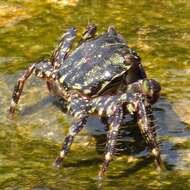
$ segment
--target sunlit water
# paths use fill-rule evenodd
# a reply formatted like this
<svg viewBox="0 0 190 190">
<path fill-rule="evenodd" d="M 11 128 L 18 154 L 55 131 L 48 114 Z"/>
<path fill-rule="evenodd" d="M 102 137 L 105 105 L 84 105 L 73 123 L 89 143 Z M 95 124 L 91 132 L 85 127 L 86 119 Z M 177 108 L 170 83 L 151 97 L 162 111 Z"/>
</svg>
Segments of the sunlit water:
<svg viewBox="0 0 190 190">
<path fill-rule="evenodd" d="M 189 47 L 190 41 L 190 2 L 186 0 L 168 0 L 164 1 L 148 0 L 135 0 L 102 1 L 78 0 L 66 1 L 46 0 L 42 1 L 36 0 L 0 0 L 0 146 L 0 189 L 11 190 L 27 190 L 32 189 L 36 190 L 87 189 L 128 189 L 132 190 L 143 189 L 168 189 L 185 190 L 190 189 L 190 88 L 190 51 Z M 116 28 L 126 39 L 130 47 L 135 48 L 141 58 L 149 77 L 158 80 L 162 87 L 162 96 L 160 100 L 154 107 L 155 114 L 159 128 L 158 134 L 161 142 L 162 156 L 168 170 L 159 174 L 155 169 L 154 164 L 146 149 L 138 149 L 138 145 L 125 147 L 132 150 L 115 158 L 110 167 L 101 187 L 96 178 L 103 160 L 103 154 L 96 151 L 96 143 L 89 134 L 97 130 L 93 127 L 98 125 L 100 133 L 105 126 L 95 118 L 89 119 L 87 129 L 78 135 L 72 147 L 72 151 L 65 160 L 63 169 L 57 170 L 52 165 L 65 136 L 72 121 L 71 117 L 63 113 L 55 104 L 55 98 L 48 95 L 45 83 L 32 77 L 26 85 L 14 120 L 8 120 L 7 112 L 13 87 L 22 70 L 33 62 L 49 57 L 61 35 L 68 27 L 75 26 L 79 32 L 79 37 L 89 21 L 97 24 L 99 33 L 105 31 L 109 24 L 113 24 Z M 132 143 L 131 137 L 126 137 L 126 142 Z"/>
</svg>

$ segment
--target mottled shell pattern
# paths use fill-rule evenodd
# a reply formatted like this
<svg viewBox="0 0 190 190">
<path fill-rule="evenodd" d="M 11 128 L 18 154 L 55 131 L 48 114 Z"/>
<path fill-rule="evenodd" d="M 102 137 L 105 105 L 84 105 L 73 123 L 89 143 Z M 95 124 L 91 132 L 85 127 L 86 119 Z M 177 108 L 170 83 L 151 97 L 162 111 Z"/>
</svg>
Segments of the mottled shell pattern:
<svg viewBox="0 0 190 190">
<path fill-rule="evenodd" d="M 115 32 L 115 30 L 107 30 L 109 31 L 99 36 L 94 39 L 84 42 L 76 48 L 64 62 L 59 70 L 58 75 L 58 81 L 70 90 L 75 90 L 79 91 L 85 95 L 96 96 L 100 94 L 111 84 L 115 83 L 113 82 L 127 74 L 127 72 L 135 60 L 131 50 L 126 43 L 122 37 Z"/>
</svg>

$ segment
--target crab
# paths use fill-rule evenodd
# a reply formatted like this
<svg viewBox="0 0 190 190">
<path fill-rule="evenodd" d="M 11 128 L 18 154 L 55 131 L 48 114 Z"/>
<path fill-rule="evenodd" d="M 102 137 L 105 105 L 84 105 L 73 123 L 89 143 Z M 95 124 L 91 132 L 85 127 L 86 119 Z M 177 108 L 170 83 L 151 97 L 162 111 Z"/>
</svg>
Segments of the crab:
<svg viewBox="0 0 190 190">
<path fill-rule="evenodd" d="M 60 97 L 62 97 L 66 103 L 68 112 L 74 117 L 74 121 L 62 146 L 59 155 L 56 159 L 55 164 L 57 167 L 61 167 L 63 160 L 68 153 L 75 137 L 83 128 L 89 116 L 96 113 L 100 118 L 107 118 L 109 129 L 107 137 L 107 141 L 105 149 L 104 162 L 98 176 L 102 178 L 107 170 L 110 162 L 113 158 L 114 154 L 114 148 L 116 144 L 119 129 L 122 125 L 123 119 L 126 114 L 130 114 L 136 117 L 138 126 L 152 153 L 157 167 L 161 170 L 162 164 L 160 149 L 157 137 L 152 108 L 152 105 L 158 100 L 161 88 L 158 82 L 152 79 L 148 79 L 141 63 L 141 59 L 133 49 L 129 48 L 123 37 L 117 33 L 113 26 L 109 26 L 106 32 L 98 36 L 96 34 L 96 26 L 90 23 L 82 36 L 78 46 L 70 53 L 71 46 L 76 36 L 76 28 L 69 28 L 64 34 L 58 46 L 54 51 L 49 60 L 44 60 L 33 64 L 29 66 L 18 80 L 15 86 L 13 93 L 9 111 L 12 116 L 19 101 L 26 80 L 33 74 L 39 78 L 46 81 L 50 92 L 55 92 L 55 88 Z"/>
</svg>

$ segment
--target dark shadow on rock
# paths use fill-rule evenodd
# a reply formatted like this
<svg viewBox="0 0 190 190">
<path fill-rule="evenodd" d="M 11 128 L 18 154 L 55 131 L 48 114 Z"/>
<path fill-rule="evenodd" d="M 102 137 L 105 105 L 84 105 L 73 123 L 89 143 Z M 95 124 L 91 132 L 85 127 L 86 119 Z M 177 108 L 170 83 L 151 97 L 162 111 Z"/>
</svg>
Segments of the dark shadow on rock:
<svg viewBox="0 0 190 190">
<path fill-rule="evenodd" d="M 149 158 L 144 158 L 144 159 L 139 161 L 134 165 L 130 167 L 127 167 L 127 165 L 126 165 L 127 169 L 123 169 L 121 174 L 117 175 L 109 175 L 108 178 L 114 179 L 118 179 L 122 177 L 126 177 L 126 178 L 130 176 L 131 175 L 132 175 L 141 169 L 151 164 L 153 160 L 151 157 L 147 157 Z"/>
<path fill-rule="evenodd" d="M 57 101 L 58 99 L 58 97 L 54 96 L 48 96 L 44 98 L 33 105 L 27 106 L 24 108 L 21 114 L 23 116 L 32 114 L 39 111 L 40 110 L 45 108 L 49 105 Z"/>
<path fill-rule="evenodd" d="M 86 167 L 99 164 L 103 162 L 103 159 L 102 159 L 98 157 L 94 157 L 94 158 L 82 160 L 78 160 L 74 162 L 69 162 L 71 163 L 67 162 L 63 162 L 63 168 L 66 167 L 78 167 L 76 168 L 81 167 Z"/>
</svg>

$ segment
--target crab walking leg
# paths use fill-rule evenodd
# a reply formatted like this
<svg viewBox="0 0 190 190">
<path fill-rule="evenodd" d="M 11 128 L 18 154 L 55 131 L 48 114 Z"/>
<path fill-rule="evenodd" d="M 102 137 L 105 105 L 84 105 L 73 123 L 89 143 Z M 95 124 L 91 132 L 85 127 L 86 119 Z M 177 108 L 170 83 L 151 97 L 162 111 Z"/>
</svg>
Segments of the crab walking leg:
<svg viewBox="0 0 190 190">
<path fill-rule="evenodd" d="M 66 33 L 64 33 L 60 42 L 58 46 L 54 52 L 53 53 L 50 59 L 50 61 L 54 69 L 58 69 L 64 61 L 66 58 L 72 46 L 72 44 L 74 40 L 76 37 L 76 30 L 75 28 L 72 28 L 68 29 Z"/>
<path fill-rule="evenodd" d="M 12 96 L 11 103 L 9 110 L 10 115 L 11 114 L 14 114 L 16 106 L 16 105 L 18 102 L 24 86 L 25 81 L 27 80 L 32 73 L 34 69 L 34 65 L 31 65 L 23 74 L 18 80 L 14 88 Z"/>
<path fill-rule="evenodd" d="M 124 93 L 124 94 L 116 96 L 102 96 L 95 98 L 92 102 L 91 107 L 96 111 L 97 111 L 100 116 L 106 116 L 110 118 L 111 119 L 110 126 L 110 130 L 108 134 L 108 140 L 106 146 L 105 156 L 105 160 L 103 165 L 100 171 L 98 176 L 100 180 L 101 180 L 108 167 L 110 162 L 112 159 L 117 138 L 119 129 L 121 125 L 123 117 L 123 105 L 130 105 L 130 108 L 129 108 L 132 113 L 133 114 L 135 110 L 136 103 L 138 99 L 138 94 L 130 94 Z"/>
<path fill-rule="evenodd" d="M 85 32 L 83 33 L 79 43 L 80 44 L 86 41 L 87 40 L 88 40 L 95 37 L 96 32 L 97 28 L 96 25 L 92 24 L 89 24 L 87 27 Z"/>
<path fill-rule="evenodd" d="M 63 64 L 64 60 L 66 59 L 69 52 L 72 46 L 73 42 L 76 37 L 76 29 L 74 28 L 69 28 L 66 33 L 64 33 L 60 42 L 58 46 L 53 53 L 50 59 L 50 61 L 54 70 L 56 70 L 60 68 L 61 64 Z M 50 93 L 54 92 L 52 91 L 53 87 L 51 83 L 47 81 L 47 87 Z"/>
<path fill-rule="evenodd" d="M 56 167 L 61 167 L 63 159 L 68 153 L 73 142 L 75 136 L 81 131 L 83 127 L 86 123 L 87 116 L 86 107 L 87 106 L 86 101 L 83 97 L 81 97 L 77 94 L 71 92 L 70 97 L 69 99 L 68 97 L 69 105 L 68 110 L 77 120 L 74 122 L 69 131 L 69 133 L 66 137 L 60 152 L 60 154 L 56 159 L 55 163 Z"/>
<path fill-rule="evenodd" d="M 63 145 L 62 146 L 60 153 L 60 155 L 56 158 L 55 162 L 55 166 L 59 168 L 63 165 L 62 164 L 64 158 L 68 153 L 73 142 L 75 136 L 81 131 L 83 127 L 86 122 L 86 118 L 82 118 L 77 121 L 75 122 L 74 123 L 71 127 L 69 133 L 66 137 Z"/>
<path fill-rule="evenodd" d="M 112 121 L 110 125 L 110 130 L 108 134 L 108 140 L 106 145 L 105 158 L 103 165 L 100 171 L 98 176 L 100 180 L 102 178 L 108 167 L 110 162 L 111 161 L 114 154 L 114 150 L 116 143 L 119 130 L 119 128 L 120 128 L 123 116 L 123 112 L 122 107 L 117 106 L 113 116 Z"/>
<path fill-rule="evenodd" d="M 154 117 L 152 111 L 151 105 L 146 105 L 143 101 L 139 101 L 139 103 L 137 111 L 137 115 L 138 125 L 140 129 L 141 133 L 145 139 L 155 158 L 155 162 L 158 169 L 160 170 L 164 169 L 164 166 L 161 159 L 160 152 L 159 144 L 157 138 L 156 129 L 154 123 Z"/>
<path fill-rule="evenodd" d="M 25 82 L 31 75 L 33 73 L 39 78 L 46 80 L 50 80 L 52 78 L 51 73 L 52 75 L 51 68 L 52 68 L 50 63 L 47 61 L 40 61 L 42 62 L 32 64 L 32 65 L 27 68 L 22 75 L 18 80 L 14 88 L 12 96 L 11 104 L 9 109 L 9 113 L 12 115 L 14 114 L 16 106 L 17 105 L 19 100 L 22 93 Z"/>
</svg>

